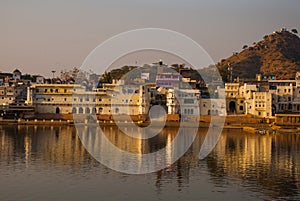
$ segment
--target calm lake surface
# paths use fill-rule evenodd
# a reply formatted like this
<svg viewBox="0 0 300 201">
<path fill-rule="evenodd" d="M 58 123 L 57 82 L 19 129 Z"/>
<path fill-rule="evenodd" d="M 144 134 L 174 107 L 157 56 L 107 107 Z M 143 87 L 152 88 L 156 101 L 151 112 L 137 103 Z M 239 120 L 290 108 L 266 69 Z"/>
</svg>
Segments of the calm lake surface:
<svg viewBox="0 0 300 201">
<path fill-rule="evenodd" d="M 112 170 L 100 164 L 86 151 L 77 134 L 75 127 L 69 126 L 58 127 L 52 126 L 10 126 L 0 126 L 0 200 L 27 200 L 34 201 L 49 200 L 53 201 L 68 200 L 74 201 L 79 200 L 123 200 L 182 200 L 186 201 L 209 200 L 300 200 L 300 135 L 286 134 L 255 135 L 236 130 L 227 130 L 223 132 L 217 145 L 211 154 L 206 159 L 199 161 L 198 156 L 202 141 L 205 134 L 205 129 L 200 129 L 194 142 L 185 155 L 172 165 L 158 172 L 141 175 L 129 175 Z M 119 147 L 133 153 L 150 152 L 163 148 L 177 133 L 176 128 L 165 128 L 160 135 L 142 144 L 121 134 L 117 127 L 105 127 L 105 133 L 108 139 Z M 118 163 L 118 158 L 112 160 Z M 133 130 L 129 132 L 137 132 Z"/>
</svg>

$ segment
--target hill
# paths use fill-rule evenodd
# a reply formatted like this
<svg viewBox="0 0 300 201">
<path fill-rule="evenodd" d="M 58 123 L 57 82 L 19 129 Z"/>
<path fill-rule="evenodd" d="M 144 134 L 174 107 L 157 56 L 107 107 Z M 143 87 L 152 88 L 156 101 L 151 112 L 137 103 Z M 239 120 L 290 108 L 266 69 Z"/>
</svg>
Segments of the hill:
<svg viewBox="0 0 300 201">
<path fill-rule="evenodd" d="M 217 65 L 222 75 L 224 81 L 229 81 L 229 74 L 228 66 L 232 67 L 233 78 L 238 77 L 243 78 L 241 79 L 255 78 L 256 74 L 261 74 L 267 76 L 274 76 L 278 79 L 290 79 L 295 77 L 295 73 L 300 70 L 300 40 L 297 35 L 297 30 L 293 29 L 291 33 L 285 29 L 274 32 L 269 35 L 265 35 L 260 42 L 254 43 L 250 46 L 244 45 L 243 51 L 237 53 L 233 53 L 233 55 L 226 59 L 222 59 Z"/>
</svg>

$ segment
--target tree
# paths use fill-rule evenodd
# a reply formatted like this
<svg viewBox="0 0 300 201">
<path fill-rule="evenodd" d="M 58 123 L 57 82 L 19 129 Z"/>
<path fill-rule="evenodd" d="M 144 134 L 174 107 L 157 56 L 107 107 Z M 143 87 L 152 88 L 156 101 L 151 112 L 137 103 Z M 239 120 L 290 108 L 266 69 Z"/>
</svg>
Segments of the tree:
<svg viewBox="0 0 300 201">
<path fill-rule="evenodd" d="M 104 72 L 102 82 L 105 83 L 112 83 L 112 79 L 111 74 L 109 71 L 108 74 L 105 70 L 105 74 Z"/>
<path fill-rule="evenodd" d="M 292 33 L 297 34 L 298 34 L 297 28 L 296 30 L 295 28 L 291 30 Z"/>
</svg>

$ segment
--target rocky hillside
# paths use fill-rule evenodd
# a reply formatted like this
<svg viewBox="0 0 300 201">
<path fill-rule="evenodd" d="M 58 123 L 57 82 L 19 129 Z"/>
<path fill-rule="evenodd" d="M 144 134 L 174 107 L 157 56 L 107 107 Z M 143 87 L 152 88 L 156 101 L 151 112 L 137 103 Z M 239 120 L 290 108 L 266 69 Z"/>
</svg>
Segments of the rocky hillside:
<svg viewBox="0 0 300 201">
<path fill-rule="evenodd" d="M 269 75 L 274 75 L 278 79 L 287 79 L 294 78 L 297 71 L 300 71 L 300 40 L 297 35 L 297 31 L 298 30 L 294 29 L 290 32 L 284 29 L 274 32 L 272 34 L 264 36 L 262 41 L 255 43 L 255 42 L 250 46 L 244 44 L 243 50 L 239 53 L 233 53 L 233 55 L 226 59 L 221 60 L 217 65 L 223 77 L 224 81 L 228 81 L 229 77 L 228 65 L 232 67 L 233 78 L 237 77 L 244 78 L 255 78 L 256 74 Z"/>
</svg>

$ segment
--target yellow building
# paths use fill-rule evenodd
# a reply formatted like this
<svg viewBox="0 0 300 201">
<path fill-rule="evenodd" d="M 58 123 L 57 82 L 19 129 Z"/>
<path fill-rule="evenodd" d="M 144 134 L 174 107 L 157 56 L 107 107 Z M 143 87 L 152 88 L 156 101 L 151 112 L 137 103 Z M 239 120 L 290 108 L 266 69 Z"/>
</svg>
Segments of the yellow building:
<svg viewBox="0 0 300 201">
<path fill-rule="evenodd" d="M 133 115 L 146 114 L 149 109 L 149 104 L 150 98 L 147 86 L 133 86 L 117 85 L 111 86 L 111 84 L 102 88 L 98 88 L 88 92 L 83 86 L 74 84 L 34 84 L 27 89 L 27 103 L 35 107 L 35 112 L 42 114 L 99 114 L 106 115 L 117 114 L 121 115 L 122 114 Z"/>
</svg>

